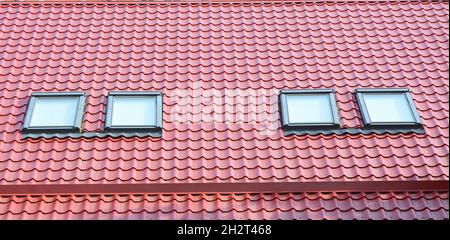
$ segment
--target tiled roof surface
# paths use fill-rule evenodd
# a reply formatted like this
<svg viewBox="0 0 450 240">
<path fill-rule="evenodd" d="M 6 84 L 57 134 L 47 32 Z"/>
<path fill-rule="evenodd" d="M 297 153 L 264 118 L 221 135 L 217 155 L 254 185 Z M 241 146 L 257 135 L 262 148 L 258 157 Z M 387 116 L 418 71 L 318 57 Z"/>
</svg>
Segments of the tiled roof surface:
<svg viewBox="0 0 450 240">
<path fill-rule="evenodd" d="M 75 195 L 27 196 L 14 196 L 0 197 L 0 219 L 315 219 L 427 219 L 449 219 L 448 192 L 423 192 L 401 193 L 386 192 L 382 193 L 302 193 L 276 194 L 258 194 L 166 195 Z"/>
<path fill-rule="evenodd" d="M 0 184 L 41 183 L 121 183 L 125 182 L 158 183 L 166 182 L 243 181 L 421 180 L 448 179 L 449 131 L 448 2 L 415 2 L 351 3 L 269 3 L 221 4 L 63 5 L 2 5 L 0 12 L 1 31 L 0 42 Z M 266 123 L 172 123 L 168 114 L 179 103 L 164 99 L 164 117 L 162 139 L 140 138 L 46 139 L 21 140 L 20 129 L 30 94 L 35 91 L 84 91 L 88 94 L 84 125 L 85 131 L 102 131 L 106 94 L 112 90 L 158 90 L 167 95 L 176 90 L 191 90 L 196 87 L 219 94 L 227 94 L 227 90 L 322 88 L 335 88 L 342 127 L 360 127 L 361 121 L 353 93 L 357 87 L 410 87 L 427 134 L 390 134 L 310 136 L 284 136 L 280 129 L 269 135 L 259 134 Z M 279 118 L 273 122 L 279 127 Z"/>
<path fill-rule="evenodd" d="M 33 184 L 81 184 L 168 183 L 293 182 L 378 181 L 449 180 L 449 1 L 414 1 L 410 2 L 281 3 L 125 4 L 0 4 L 0 184 L 14 186 Z M 188 121 L 180 122 L 172 121 L 174 108 L 194 109 L 195 95 L 198 91 L 220 97 L 229 97 L 239 91 L 251 97 L 268 96 L 253 112 L 237 112 L 247 120 L 255 112 L 278 116 L 278 107 L 273 108 L 270 96 L 282 89 L 300 89 L 331 88 L 335 90 L 341 125 L 345 128 L 361 128 L 361 121 L 353 90 L 361 88 L 409 88 L 424 126 L 425 134 L 364 134 L 284 136 L 278 118 L 257 119 L 253 121 L 215 122 L 195 121 L 195 114 L 206 113 L 213 107 L 216 113 L 230 113 L 230 109 L 205 100 L 199 104 L 204 107 L 197 112 L 187 112 Z M 20 131 L 30 94 L 37 91 L 84 91 L 88 95 L 82 131 L 99 133 L 103 127 L 106 95 L 113 90 L 154 90 L 163 92 L 163 129 L 161 138 L 142 137 L 126 138 L 56 138 L 22 139 Z M 448 195 L 407 195 L 408 204 L 421 203 L 416 207 L 384 208 L 360 205 L 355 212 L 351 207 L 282 213 L 254 212 L 243 206 L 232 207 L 237 213 L 217 211 L 213 214 L 237 214 L 232 217 L 258 216 L 270 218 L 322 218 L 328 213 L 332 219 L 341 213 L 348 218 L 448 218 Z M 9 219 L 24 210 L 9 205 L 34 206 L 32 202 L 42 198 L 37 208 L 44 212 L 52 212 L 46 204 L 57 204 L 55 197 L 19 198 L 4 196 L 2 202 L 9 210 L 1 210 Z M 154 209 L 140 216 L 176 218 L 208 218 L 182 208 L 169 216 Z M 304 203 L 311 200 L 301 194 L 291 194 L 286 198 L 303 200 L 289 202 L 289 209 L 304 209 Z M 380 202 L 384 195 L 369 195 L 371 200 L 353 194 L 343 202 Z M 75 218 L 89 218 L 91 209 L 79 210 L 67 213 Z M 137 211 L 142 211 L 152 198 L 164 203 L 164 195 L 145 197 Z M 92 218 L 121 217 L 121 212 L 105 210 Z M 187 101 L 175 101 L 169 97 L 180 91 L 188 91 Z M 86 202 L 85 197 L 65 196 L 61 201 Z M 120 197 L 96 196 L 93 201 L 104 199 L 120 202 Z M 208 204 L 207 198 L 218 199 L 204 195 L 198 200 Z M 272 204 L 287 202 L 270 194 L 275 199 Z M 28 216 L 38 210 L 32 209 L 21 213 Z M 253 105 L 253 101 L 241 101 L 240 105 Z M 259 195 L 254 195 L 260 203 L 267 201 Z M 388 197 L 388 202 L 405 202 Z M 275 126 L 272 132 L 266 133 L 268 126 Z M 130 212 L 122 216 L 138 217 Z M 46 218 L 46 214 L 40 213 L 34 216 Z M 230 194 L 227 203 L 235 198 Z"/>
</svg>

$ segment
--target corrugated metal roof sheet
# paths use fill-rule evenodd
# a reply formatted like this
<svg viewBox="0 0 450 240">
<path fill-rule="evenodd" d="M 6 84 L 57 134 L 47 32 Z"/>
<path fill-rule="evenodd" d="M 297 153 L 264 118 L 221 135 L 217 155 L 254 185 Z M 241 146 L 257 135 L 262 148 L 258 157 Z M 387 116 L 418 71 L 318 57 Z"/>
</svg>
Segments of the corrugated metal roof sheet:
<svg viewBox="0 0 450 240">
<path fill-rule="evenodd" d="M 26 184 L 188 183 L 225 182 L 291 182 L 448 180 L 449 152 L 449 66 L 448 1 L 435 2 L 316 3 L 119 4 L 1 4 L 0 12 L 0 184 L 18 186 Z M 203 122 L 195 119 L 196 114 L 207 114 L 212 106 L 216 112 L 251 119 L 255 112 L 278 116 L 278 108 L 271 101 L 280 89 L 334 88 L 342 127 L 361 128 L 361 120 L 353 92 L 358 87 L 396 87 L 409 88 L 424 126 L 425 134 L 367 134 L 283 136 L 278 117 L 244 121 Z M 34 91 L 83 91 L 87 93 L 87 102 L 82 129 L 87 132 L 101 132 L 103 127 L 106 94 L 114 90 L 155 90 L 164 92 L 163 129 L 161 138 L 84 138 L 22 139 L 20 131 L 29 97 Z M 195 109 L 195 95 L 199 92 L 223 98 L 234 96 L 238 91 L 251 97 L 268 96 L 255 110 L 236 112 L 205 99 L 196 104 L 203 107 L 197 112 L 187 111 L 187 121 L 173 122 L 175 108 Z M 187 94 L 185 101 L 174 101 L 172 97 L 181 91 Z M 251 106 L 253 101 L 238 100 L 238 105 Z"/>
</svg>

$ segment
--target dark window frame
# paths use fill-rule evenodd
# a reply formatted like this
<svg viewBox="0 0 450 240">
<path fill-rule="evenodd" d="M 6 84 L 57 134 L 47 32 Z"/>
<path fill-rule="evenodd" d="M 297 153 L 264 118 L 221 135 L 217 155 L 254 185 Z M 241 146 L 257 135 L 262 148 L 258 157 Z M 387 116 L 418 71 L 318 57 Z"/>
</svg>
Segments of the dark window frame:
<svg viewBox="0 0 450 240">
<path fill-rule="evenodd" d="M 340 120 L 338 110 L 336 104 L 336 100 L 334 94 L 334 89 L 304 89 L 300 90 L 296 89 L 294 90 L 281 90 L 279 96 L 279 102 L 281 117 L 282 128 L 289 129 L 289 128 L 312 129 L 335 129 L 340 128 Z M 330 102 L 331 109 L 333 121 L 328 123 L 318 123 L 320 122 L 312 123 L 289 123 L 288 109 L 287 102 L 287 95 L 291 95 L 290 94 L 294 95 L 313 94 L 328 94 Z"/>
<path fill-rule="evenodd" d="M 144 132 L 149 131 L 158 130 L 162 129 L 162 93 L 158 91 L 110 91 L 107 98 L 105 120 L 105 131 L 123 131 Z M 155 125 L 126 125 L 114 126 L 111 124 L 114 98 L 116 96 L 152 96 L 156 97 L 156 121 Z"/>
<path fill-rule="evenodd" d="M 30 97 L 25 115 L 24 122 L 22 128 L 23 133 L 24 132 L 79 132 L 81 129 L 85 105 L 85 101 L 86 97 L 84 92 L 74 91 L 76 92 L 33 92 Z M 37 98 L 42 97 L 66 97 L 69 96 L 73 96 L 78 97 L 78 101 L 75 119 L 74 124 L 69 126 L 42 126 L 36 127 L 30 126 L 30 122 L 34 109 Z"/>
<path fill-rule="evenodd" d="M 374 128 L 379 127 L 383 128 L 390 127 L 395 127 L 393 128 L 399 127 L 403 128 L 408 127 L 418 127 L 422 126 L 422 123 L 416 107 L 410 93 L 409 89 L 405 88 L 360 88 L 355 90 L 358 105 L 361 115 L 363 123 L 365 127 L 370 127 Z M 364 93 L 377 93 L 381 94 L 394 93 L 401 93 L 405 94 L 410 110 L 415 121 L 409 122 L 371 122 L 370 118 L 364 98 Z"/>
</svg>

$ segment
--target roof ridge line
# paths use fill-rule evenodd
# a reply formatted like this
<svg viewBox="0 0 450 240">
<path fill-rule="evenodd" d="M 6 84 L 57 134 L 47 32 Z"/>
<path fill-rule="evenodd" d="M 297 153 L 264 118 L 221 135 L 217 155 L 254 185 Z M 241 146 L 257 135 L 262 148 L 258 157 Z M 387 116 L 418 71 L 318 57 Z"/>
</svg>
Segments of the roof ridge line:
<svg viewBox="0 0 450 240">
<path fill-rule="evenodd" d="M 91 200 L 88 198 L 112 198 L 116 200 L 122 197 L 131 197 L 129 200 L 134 201 L 133 197 L 155 197 L 159 199 L 174 197 L 168 201 L 177 199 L 175 198 L 184 198 L 185 200 L 196 201 L 201 199 L 206 200 L 209 198 L 215 198 L 222 201 L 223 198 L 239 198 L 240 201 L 247 200 L 252 200 L 252 197 L 259 197 L 256 199 L 268 199 L 267 196 L 273 196 L 268 200 L 279 199 L 277 200 L 302 199 L 306 198 L 310 199 L 329 198 L 329 197 L 338 198 L 341 200 L 350 199 L 358 200 L 363 198 L 368 199 L 374 199 L 378 198 L 385 199 L 389 199 L 393 198 L 398 199 L 404 199 L 408 197 L 416 198 L 412 195 L 417 194 L 433 193 L 437 195 L 425 197 L 427 199 L 442 198 L 440 199 L 448 198 L 449 190 L 406 190 L 404 191 L 330 191 L 296 192 L 262 192 L 264 193 L 256 192 L 228 193 L 217 192 L 213 193 L 127 193 L 103 193 L 81 194 L 10 194 L 0 195 L 0 204 L 4 203 L 3 198 L 55 198 L 54 201 L 59 201 L 59 198 L 63 197 L 86 198 L 83 200 Z M 17 199 L 12 199 L 11 201 L 18 203 Z M 445 194 L 448 196 L 441 196 L 438 194 Z M 301 195 L 300 197 L 296 197 L 295 195 Z"/>
<path fill-rule="evenodd" d="M 415 181 L 347 181 L 325 182 L 225 182 L 203 183 L 138 183 L 106 184 L 102 183 L 96 184 L 15 184 L 7 185 L 3 184 L 0 188 L 0 195 L 20 195 L 26 194 L 30 195 L 39 194 L 108 194 L 131 193 L 179 194 L 210 193 L 257 193 L 276 192 L 280 193 L 287 192 L 340 192 L 344 191 L 351 192 L 378 192 L 401 191 L 437 191 L 444 190 L 448 191 L 449 187 L 449 180 L 417 180 Z"/>
</svg>

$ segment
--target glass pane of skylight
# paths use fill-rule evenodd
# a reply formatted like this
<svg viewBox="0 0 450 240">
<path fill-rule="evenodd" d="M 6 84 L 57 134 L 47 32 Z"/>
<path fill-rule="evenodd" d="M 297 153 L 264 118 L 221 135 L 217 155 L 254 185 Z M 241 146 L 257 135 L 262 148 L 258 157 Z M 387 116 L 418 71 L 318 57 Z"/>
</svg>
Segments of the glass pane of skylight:
<svg viewBox="0 0 450 240">
<path fill-rule="evenodd" d="M 329 94 L 287 94 L 287 100 L 289 123 L 333 123 L 333 114 L 332 112 Z"/>
<path fill-rule="evenodd" d="M 152 96 L 115 96 L 113 99 L 111 126 L 141 126 L 156 125 L 156 97 Z"/>
<path fill-rule="evenodd" d="M 71 126 L 75 125 L 76 116 L 79 99 L 79 97 L 69 96 L 65 97 L 36 97 L 36 98 L 30 121 L 30 127 L 40 127 L 63 126 Z"/>
<path fill-rule="evenodd" d="M 364 93 L 363 95 L 368 114 L 371 122 L 414 122 L 415 120 L 405 93 Z"/>
</svg>

